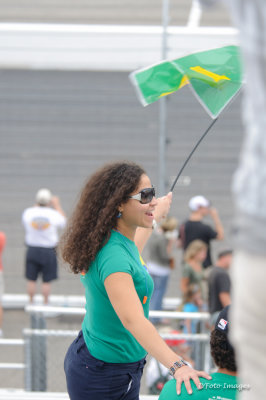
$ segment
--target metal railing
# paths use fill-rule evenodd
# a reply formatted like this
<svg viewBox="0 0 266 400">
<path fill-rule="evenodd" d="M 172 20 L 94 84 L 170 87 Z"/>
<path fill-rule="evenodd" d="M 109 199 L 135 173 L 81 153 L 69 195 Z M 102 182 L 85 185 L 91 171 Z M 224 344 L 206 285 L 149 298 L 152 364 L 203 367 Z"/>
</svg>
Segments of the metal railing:
<svg viewBox="0 0 266 400">
<path fill-rule="evenodd" d="M 20 346 L 25 346 L 25 340 L 21 339 L 6 339 L 0 338 L 0 346 L 17 346 L 22 347 Z M 1 362 L 0 365 L 0 369 L 24 369 L 26 368 L 26 364 L 24 363 L 9 363 Z"/>
<path fill-rule="evenodd" d="M 71 295 L 51 295 L 49 298 L 49 305 L 53 306 L 62 307 L 84 307 L 86 302 L 85 296 Z M 29 296 L 23 293 L 19 294 L 15 293 L 5 293 L 2 297 L 2 305 L 4 309 L 24 309 L 29 303 Z M 182 303 L 182 299 L 178 297 L 163 297 L 163 309 L 171 310 L 175 310 Z M 34 305 L 43 305 L 43 296 L 37 293 L 34 297 Z"/>
<path fill-rule="evenodd" d="M 47 338 L 56 337 L 74 337 L 78 334 L 78 330 L 56 330 L 46 329 L 46 318 L 50 318 L 54 316 L 63 315 L 74 315 L 85 316 L 85 308 L 69 307 L 55 307 L 39 305 L 28 305 L 25 309 L 31 316 L 31 329 L 24 329 L 23 334 L 26 342 L 30 343 L 27 348 L 28 353 L 26 356 L 29 366 L 25 380 L 27 390 L 38 390 L 43 391 L 47 389 L 46 377 L 47 365 L 46 367 Z M 168 333 L 161 333 L 162 339 L 182 339 L 194 343 L 195 361 L 195 368 L 210 371 L 210 361 L 209 334 L 205 326 L 207 321 L 209 321 L 209 313 L 203 312 L 204 313 L 165 311 L 150 311 L 151 317 L 166 318 L 173 320 L 197 320 L 200 326 L 199 333 L 195 333 L 191 334 L 185 333 L 172 334 Z"/>
<path fill-rule="evenodd" d="M 46 329 L 46 318 L 50 318 L 61 315 L 76 315 L 85 316 L 85 309 L 80 307 L 56 307 L 40 305 L 27 305 L 25 311 L 30 314 L 31 328 L 23 329 L 23 339 L 0 339 L 0 345 L 11 346 L 24 346 L 24 363 L 1 363 L 0 368 L 5 369 L 19 369 L 24 370 L 24 387 L 26 391 L 43 392 L 47 391 L 49 385 L 47 384 L 48 376 L 51 372 L 49 370 L 51 366 L 48 362 L 51 357 L 49 353 L 51 343 L 60 343 L 53 338 L 63 339 L 72 338 L 77 336 L 79 330 L 64 330 Z M 198 320 L 200 328 L 199 333 L 194 334 L 180 333 L 160 333 L 163 339 L 184 339 L 190 342 L 194 343 L 195 348 L 196 368 L 210 371 L 210 361 L 209 334 L 206 328 L 206 323 L 209 319 L 209 314 L 205 312 L 203 313 L 167 311 L 150 311 L 150 316 L 154 317 L 171 319 L 172 320 Z M 66 349 L 66 345 L 60 353 L 61 355 Z M 63 360 L 58 363 L 63 365 Z"/>
</svg>

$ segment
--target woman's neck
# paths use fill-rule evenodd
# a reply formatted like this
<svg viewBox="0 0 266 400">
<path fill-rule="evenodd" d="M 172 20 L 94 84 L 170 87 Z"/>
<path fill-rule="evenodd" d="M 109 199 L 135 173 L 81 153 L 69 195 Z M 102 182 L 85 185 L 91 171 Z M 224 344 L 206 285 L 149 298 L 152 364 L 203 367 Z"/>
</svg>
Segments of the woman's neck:
<svg viewBox="0 0 266 400">
<path fill-rule="evenodd" d="M 135 238 L 136 228 L 130 227 L 124 224 L 122 220 L 120 221 L 118 221 L 116 229 L 118 231 L 123 235 L 129 239 L 133 241 L 134 241 Z"/>
<path fill-rule="evenodd" d="M 217 372 L 220 373 L 221 373 L 233 376 L 237 376 L 237 372 L 231 371 L 225 368 L 219 368 Z"/>
</svg>

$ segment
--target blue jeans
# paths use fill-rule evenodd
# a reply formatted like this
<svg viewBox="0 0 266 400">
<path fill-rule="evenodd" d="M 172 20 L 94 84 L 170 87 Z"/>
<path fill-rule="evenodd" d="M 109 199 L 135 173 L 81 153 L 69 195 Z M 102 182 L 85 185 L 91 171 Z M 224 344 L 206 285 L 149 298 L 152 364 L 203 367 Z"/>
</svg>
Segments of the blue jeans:
<svg viewBox="0 0 266 400">
<path fill-rule="evenodd" d="M 106 363 L 93 357 L 88 350 L 83 337 L 82 330 L 70 346 L 67 352 L 64 363 L 64 368 L 66 376 L 68 394 L 71 400 L 139 400 L 140 381 L 142 376 L 144 366 L 146 362 L 145 359 L 132 363 Z"/>
<path fill-rule="evenodd" d="M 154 275 L 151 274 L 154 284 L 154 289 L 153 294 L 151 298 L 150 305 L 150 310 L 162 310 L 162 301 L 166 291 L 169 277 L 169 275 L 164 276 L 160 276 Z M 150 318 L 151 322 L 155 323 L 160 321 L 160 319 L 158 318 Z"/>
</svg>

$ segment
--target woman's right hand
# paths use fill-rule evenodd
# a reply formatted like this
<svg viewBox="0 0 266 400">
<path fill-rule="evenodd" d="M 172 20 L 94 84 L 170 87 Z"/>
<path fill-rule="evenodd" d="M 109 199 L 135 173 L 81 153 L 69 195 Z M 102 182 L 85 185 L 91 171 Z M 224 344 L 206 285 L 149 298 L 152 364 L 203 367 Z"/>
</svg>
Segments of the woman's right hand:
<svg viewBox="0 0 266 400">
<path fill-rule="evenodd" d="M 195 384 L 198 389 L 202 389 L 202 385 L 199 379 L 199 377 L 203 377 L 209 380 L 211 380 L 212 379 L 210 375 L 203 371 L 198 371 L 188 366 L 181 366 L 183 367 L 177 369 L 174 375 L 174 377 L 176 380 L 176 389 L 178 396 L 181 392 L 181 386 L 183 382 L 185 386 L 188 393 L 192 395 L 192 390 L 190 380 L 191 379 L 193 380 Z"/>
</svg>

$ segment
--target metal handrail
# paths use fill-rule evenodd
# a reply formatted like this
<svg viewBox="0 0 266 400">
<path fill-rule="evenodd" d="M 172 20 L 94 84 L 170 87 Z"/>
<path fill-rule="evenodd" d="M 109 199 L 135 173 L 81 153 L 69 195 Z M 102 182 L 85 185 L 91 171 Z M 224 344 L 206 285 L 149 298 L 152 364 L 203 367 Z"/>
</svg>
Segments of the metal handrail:
<svg viewBox="0 0 266 400">
<path fill-rule="evenodd" d="M 0 363 L 0 369 L 25 369 L 26 367 L 27 366 L 23 363 Z"/>
<path fill-rule="evenodd" d="M 0 341 L 0 345 L 5 346 L 24 346 L 25 344 L 25 340 L 23 339 L 7 339 L 1 338 Z M 6 363 L 2 362 L 1 364 L 0 362 L 0 369 L 24 369 L 26 368 L 26 364 L 24 363 Z"/>
<path fill-rule="evenodd" d="M 51 295 L 49 298 L 49 305 L 53 306 L 72 307 L 81 307 L 85 306 L 86 300 L 84 295 Z M 29 295 L 22 293 L 21 294 L 15 293 L 5 293 L 2 298 L 2 305 L 4 309 L 24 309 L 29 303 Z M 163 297 L 163 309 L 174 310 L 180 305 L 182 301 L 180 297 Z M 34 305 L 43 305 L 43 296 L 37 293 L 34 298 Z"/>
<path fill-rule="evenodd" d="M 26 328 L 22 330 L 25 337 L 32 336 L 42 336 L 46 337 L 50 336 L 71 337 L 76 337 L 79 331 L 77 330 L 63 330 L 41 329 L 32 329 Z M 210 337 L 209 334 L 205 333 L 200 333 L 192 334 L 177 332 L 179 333 L 160 333 L 160 336 L 164 339 L 183 339 L 193 341 L 208 342 Z"/>
<path fill-rule="evenodd" d="M 8 345 L 21 346 L 25 344 L 25 341 L 22 339 L 12 339 L 0 338 L 0 345 Z"/>
<path fill-rule="evenodd" d="M 85 308 L 75 307 L 57 307 L 42 305 L 28 305 L 25 307 L 25 311 L 31 314 L 41 314 L 47 316 L 62 314 L 67 315 L 79 315 L 83 316 L 86 312 Z M 208 321 L 211 315 L 207 312 L 186 312 L 180 311 L 182 312 L 176 311 L 158 311 L 154 310 L 150 312 L 150 316 L 153 317 L 165 318 L 174 319 L 187 319 L 204 321 Z"/>
<path fill-rule="evenodd" d="M 0 363 L 0 369 L 19 369 L 25 371 L 25 388 L 28 390 L 32 390 L 32 360 L 35 360 L 32 344 L 36 345 L 35 340 L 38 340 L 38 346 L 43 345 L 45 350 L 45 337 L 53 336 L 62 337 L 76 337 L 78 333 L 78 330 L 64 330 L 46 329 L 45 318 L 60 315 L 79 315 L 84 316 L 85 312 L 86 312 L 84 307 L 57 307 L 42 305 L 26 305 L 25 310 L 31 315 L 32 321 L 37 329 L 31 329 L 27 328 L 23 329 L 23 339 L 0 339 L 0 345 L 5 345 L 24 346 L 25 359 L 25 363 Z M 187 319 L 200 321 L 202 329 L 204 329 L 204 322 L 209 320 L 209 313 L 205 312 L 195 312 L 161 311 L 151 311 L 150 314 L 153 317 L 166 318 L 179 320 L 182 319 Z M 175 333 L 165 333 L 161 332 L 160 334 L 163 339 L 184 339 L 198 344 L 203 343 L 205 350 L 205 365 L 209 361 L 206 355 L 208 352 L 209 333 L 204 332 L 193 334 L 179 332 Z M 34 336 L 36 339 L 32 340 Z"/>
</svg>

